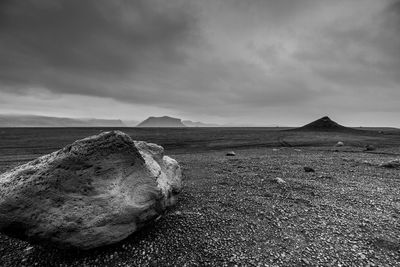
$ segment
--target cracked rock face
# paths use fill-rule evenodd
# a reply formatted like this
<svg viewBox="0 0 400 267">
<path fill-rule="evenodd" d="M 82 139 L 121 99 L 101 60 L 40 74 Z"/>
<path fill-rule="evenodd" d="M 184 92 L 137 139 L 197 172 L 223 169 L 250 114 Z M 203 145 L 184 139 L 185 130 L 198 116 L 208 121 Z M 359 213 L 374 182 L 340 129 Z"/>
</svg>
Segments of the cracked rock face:
<svg viewBox="0 0 400 267">
<path fill-rule="evenodd" d="M 165 209 L 176 202 L 176 196 L 181 189 L 181 169 L 175 160 L 163 154 L 163 148 L 157 145 L 139 141 L 133 141 L 127 134 L 117 131 L 103 133 L 77 141 L 56 152 L 43 156 L 0 175 L 0 232 L 29 241 L 50 243 L 63 247 L 72 247 L 88 249 L 117 242 L 125 238 L 150 221 L 160 216 Z"/>
</svg>

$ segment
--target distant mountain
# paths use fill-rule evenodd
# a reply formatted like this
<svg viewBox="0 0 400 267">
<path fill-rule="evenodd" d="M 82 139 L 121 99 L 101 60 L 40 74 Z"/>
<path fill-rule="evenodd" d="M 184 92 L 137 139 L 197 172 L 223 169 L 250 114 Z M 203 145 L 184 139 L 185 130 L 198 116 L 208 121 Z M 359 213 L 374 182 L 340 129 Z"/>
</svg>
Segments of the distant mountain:
<svg viewBox="0 0 400 267">
<path fill-rule="evenodd" d="M 190 127 L 222 127 L 222 125 L 207 123 L 200 122 L 196 122 L 189 120 L 183 120 L 182 122 L 185 126 Z"/>
<path fill-rule="evenodd" d="M 84 118 L 80 119 L 71 118 L 51 117 L 46 116 L 26 115 L 0 115 L 0 127 L 125 127 L 121 120 L 95 119 L 88 119 Z"/>
<path fill-rule="evenodd" d="M 88 125 L 88 127 L 126 127 L 122 120 L 116 119 L 76 119 Z"/>
<path fill-rule="evenodd" d="M 128 127 L 136 127 L 139 123 L 139 121 L 131 120 L 123 120 L 123 123 Z"/>
<path fill-rule="evenodd" d="M 150 117 L 145 120 L 137 125 L 137 127 L 185 127 L 185 126 L 179 118 L 174 118 L 166 116 L 162 116 L 164 117 Z"/>
<path fill-rule="evenodd" d="M 329 117 L 325 116 L 299 128 L 294 129 L 294 130 L 315 131 L 359 131 L 353 128 L 343 126 L 331 120 Z"/>
</svg>

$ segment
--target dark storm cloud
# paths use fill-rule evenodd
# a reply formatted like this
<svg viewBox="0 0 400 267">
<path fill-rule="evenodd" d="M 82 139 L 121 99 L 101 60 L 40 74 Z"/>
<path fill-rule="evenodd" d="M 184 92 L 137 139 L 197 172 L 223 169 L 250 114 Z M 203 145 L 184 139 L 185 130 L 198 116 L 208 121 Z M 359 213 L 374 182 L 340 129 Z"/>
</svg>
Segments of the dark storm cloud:
<svg viewBox="0 0 400 267">
<path fill-rule="evenodd" d="M 175 64 L 184 60 L 184 54 L 178 49 L 189 40 L 194 21 L 179 5 L 165 4 L 161 1 L 143 0 L 128 1 L 84 0 L 2 0 L 0 7 L 0 81 L 10 89 L 23 91 L 25 87 L 44 87 L 55 92 L 101 95 L 110 95 L 108 91 L 119 88 L 110 88 L 117 80 L 126 79 L 137 72 L 143 72 L 169 64 Z"/>
<path fill-rule="evenodd" d="M 113 109 L 121 108 L 122 114 L 130 104 L 146 106 L 147 113 L 150 109 L 169 110 L 175 114 L 184 114 L 195 120 L 201 116 L 263 121 L 266 113 L 271 117 L 316 117 L 332 111 L 343 118 L 358 112 L 379 111 L 400 112 L 395 100 L 400 98 L 400 1 L 386 0 L 247 0 L 125 0 L 2 0 L 0 4 L 0 95 L 13 94 L 9 98 L 17 102 L 18 96 L 27 103 L 32 97 L 44 104 L 46 98 L 57 98 L 59 102 L 85 97 L 85 102 L 101 103 L 97 110 L 102 109 L 105 101 L 121 103 L 125 108 L 114 105 Z"/>
<path fill-rule="evenodd" d="M 391 95 L 396 92 L 395 88 L 399 86 L 400 68 L 400 58 L 399 54 L 400 48 L 400 24 L 399 1 L 394 1 L 375 14 L 367 21 L 360 20 L 356 18 L 348 18 L 348 20 L 338 21 L 325 26 L 322 30 L 314 34 L 308 41 L 304 41 L 302 45 L 296 53 L 295 57 L 305 64 L 317 76 L 321 77 L 332 86 L 336 86 L 336 89 L 341 88 L 345 96 L 346 92 L 343 91 L 351 91 L 356 94 L 365 93 L 372 89 L 382 95 Z M 366 98 L 367 102 L 374 100 Z"/>
</svg>

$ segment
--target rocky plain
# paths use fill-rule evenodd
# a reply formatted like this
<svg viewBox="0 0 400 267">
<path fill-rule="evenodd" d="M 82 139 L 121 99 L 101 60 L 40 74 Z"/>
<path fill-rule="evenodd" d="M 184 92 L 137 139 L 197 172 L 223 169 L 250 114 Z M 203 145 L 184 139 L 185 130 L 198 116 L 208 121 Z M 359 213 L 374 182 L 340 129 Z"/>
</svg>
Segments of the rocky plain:
<svg viewBox="0 0 400 267">
<path fill-rule="evenodd" d="M 291 129 L 259 128 L 137 129 L 121 129 L 133 139 L 154 143 L 164 146 L 165 154 L 178 161 L 182 169 L 183 187 L 175 206 L 169 208 L 160 218 L 149 223 L 145 227 L 116 243 L 87 250 L 57 248 L 48 244 L 33 243 L 0 234 L 0 266 L 400 266 L 400 169 L 397 163 L 400 158 L 400 131 L 393 129 L 376 129 L 349 131 L 321 130 L 297 131 Z M 108 130 L 96 128 L 19 129 L 15 128 L 1 128 L 0 133 L 0 171 L 4 172 L 38 157 L 55 151 L 79 139 Z M 226 156 L 233 151 L 234 155 Z"/>
</svg>

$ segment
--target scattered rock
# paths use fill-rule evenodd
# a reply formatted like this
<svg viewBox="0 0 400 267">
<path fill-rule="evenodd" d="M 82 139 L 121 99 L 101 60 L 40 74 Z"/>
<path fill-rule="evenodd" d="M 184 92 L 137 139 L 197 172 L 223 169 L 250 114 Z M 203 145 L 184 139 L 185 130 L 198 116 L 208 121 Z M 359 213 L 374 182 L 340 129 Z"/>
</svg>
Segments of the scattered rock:
<svg viewBox="0 0 400 267">
<path fill-rule="evenodd" d="M 309 167 L 305 166 L 307 167 L 304 167 L 304 171 L 307 172 L 315 172 L 315 170 L 313 168 Z"/>
<path fill-rule="evenodd" d="M 25 254 L 28 254 L 32 252 L 34 248 L 35 247 L 29 246 L 28 247 L 24 249 Z"/>
<path fill-rule="evenodd" d="M 341 147 L 344 146 L 344 143 L 340 141 L 338 142 L 337 142 L 335 146 L 337 147 Z"/>
<path fill-rule="evenodd" d="M 235 152 L 233 151 L 229 151 L 231 152 L 227 152 L 226 155 L 227 156 L 236 156 Z"/>
<path fill-rule="evenodd" d="M 366 160 L 362 161 L 361 163 L 365 165 L 371 166 L 374 165 L 370 162 Z"/>
<path fill-rule="evenodd" d="M 400 159 L 396 159 L 394 160 L 390 160 L 392 161 L 385 162 L 379 165 L 379 167 L 392 168 L 400 168 Z"/>
<path fill-rule="evenodd" d="M 277 177 L 273 179 L 273 181 L 281 185 L 282 185 L 286 184 L 286 180 L 285 182 L 282 178 L 279 177 Z"/>
<path fill-rule="evenodd" d="M 376 147 L 373 145 L 370 144 L 365 146 L 365 151 L 372 151 L 376 150 Z"/>
<path fill-rule="evenodd" d="M 157 218 L 166 208 L 175 204 L 176 195 L 181 189 L 181 171 L 177 162 L 173 159 L 163 155 L 163 148 L 158 145 L 134 141 L 127 135 L 119 131 L 103 133 L 80 140 L 57 151 L 20 166 L 0 175 L 0 229 L 3 233 L 26 240 L 54 244 L 60 247 L 74 247 L 82 249 L 88 249 L 117 242 L 125 238 L 149 222 Z"/>
</svg>

